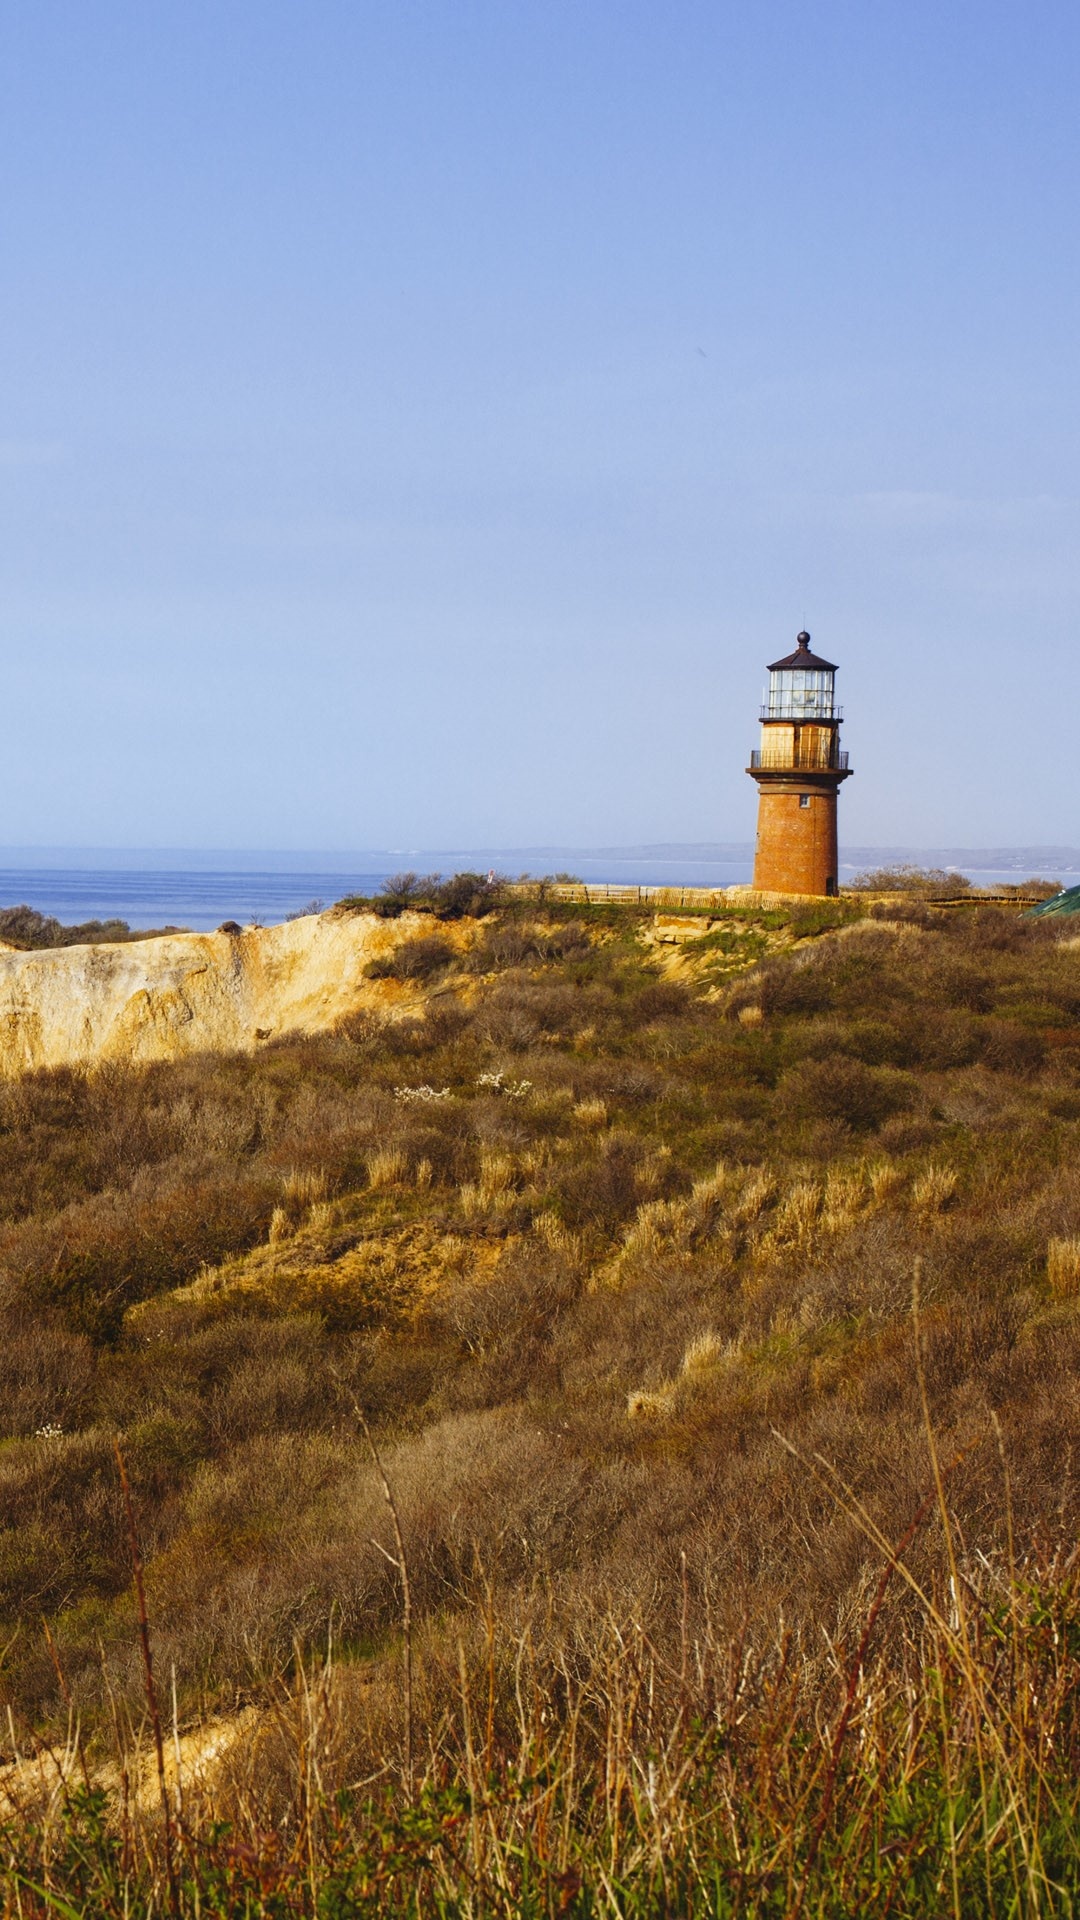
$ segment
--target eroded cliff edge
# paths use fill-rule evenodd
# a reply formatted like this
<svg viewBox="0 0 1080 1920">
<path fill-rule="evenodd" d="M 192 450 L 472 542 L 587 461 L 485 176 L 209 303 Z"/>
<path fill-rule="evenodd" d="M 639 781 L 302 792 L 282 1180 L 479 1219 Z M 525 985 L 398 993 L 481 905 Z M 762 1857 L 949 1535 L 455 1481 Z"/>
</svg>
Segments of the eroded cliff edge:
<svg viewBox="0 0 1080 1920">
<path fill-rule="evenodd" d="M 419 995 L 396 982 L 365 979 L 369 963 L 432 927 L 430 915 L 408 912 L 390 921 L 369 913 L 332 909 L 270 927 L 248 927 L 237 933 L 183 933 L 130 942 L 24 952 L 0 951 L 0 1075 L 11 1075 L 42 1067 L 172 1059 L 204 1051 L 247 1051 L 286 1032 L 324 1032 L 367 1005 L 386 1014 L 407 1011 Z M 470 943 L 470 929 L 439 929 L 458 946 Z"/>
</svg>

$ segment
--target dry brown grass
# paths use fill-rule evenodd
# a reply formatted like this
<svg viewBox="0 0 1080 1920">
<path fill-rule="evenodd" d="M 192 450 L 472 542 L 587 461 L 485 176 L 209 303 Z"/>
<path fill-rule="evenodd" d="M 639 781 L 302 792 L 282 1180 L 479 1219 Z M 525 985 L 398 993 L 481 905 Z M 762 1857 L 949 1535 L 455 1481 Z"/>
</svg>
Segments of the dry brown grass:
<svg viewBox="0 0 1080 1920">
<path fill-rule="evenodd" d="M 292 1235 L 294 1228 L 294 1224 L 287 1209 L 283 1206 L 277 1206 L 273 1209 L 268 1230 L 268 1240 L 270 1245 L 275 1245 Z"/>
<path fill-rule="evenodd" d="M 1 1779 L 5 1890 L 16 1913 L 119 1911 L 143 1920 L 164 1910 L 214 1920 L 264 1909 L 268 1890 L 280 1919 L 359 1909 L 391 1916 L 431 1912 L 539 1913 L 715 1916 L 717 1888 L 734 1888 L 745 1912 L 781 1920 L 802 1912 L 922 1916 L 1068 1911 L 1079 1887 L 1076 1550 L 990 1564 L 968 1559 L 948 1497 L 955 1468 L 947 1466 L 891 1542 L 864 1512 L 858 1528 L 872 1558 L 860 1590 L 826 1637 L 725 1635 L 686 1556 L 671 1578 L 673 1620 L 665 1636 L 651 1612 L 562 1605 L 561 1631 L 552 1634 L 552 1594 L 533 1589 L 496 1614 L 491 1599 L 413 1637 L 375 1669 L 332 1646 L 279 1680 L 266 1699 L 203 1730 L 176 1732 L 158 1761 L 166 1811 L 140 1731 L 118 1721 L 106 1755 L 90 1754 L 73 1728 L 65 1745 L 34 1756 L 14 1745 Z M 859 1511 L 837 1476 L 804 1460 L 834 1517 Z M 641 1394 L 632 1410 L 645 1444 L 653 1444 L 671 1409 Z M 947 1582 L 930 1582 L 919 1560 L 925 1536 L 941 1529 Z M 407 1553 L 390 1480 L 396 1552 Z M 427 1735 L 415 1757 L 413 1708 Z M 154 1715 L 160 1698 L 147 1669 Z"/>
<path fill-rule="evenodd" d="M 913 1208 L 919 1213 L 930 1214 L 942 1211 L 955 1197 L 958 1179 L 956 1171 L 948 1166 L 931 1165 L 916 1177 L 911 1187 L 911 1200 Z"/>
<path fill-rule="evenodd" d="M 682 1362 L 683 1375 L 693 1376 L 710 1372 L 723 1362 L 730 1350 L 730 1344 L 726 1342 L 711 1328 L 695 1336 L 685 1350 Z"/>
<path fill-rule="evenodd" d="M 74 1709 L 101 1739 L 102 1658 L 119 1712 L 138 1716 L 142 1681 L 130 1647 L 130 1571 L 109 1444 L 121 1432 L 141 1528 L 162 1672 L 176 1665 L 180 1718 L 243 1696 L 265 1708 L 336 1635 L 359 1702 L 393 1697 L 400 1591 L 382 1546 L 383 1499 L 351 1425 L 354 1400 L 363 1407 L 401 1504 L 432 1740 L 455 1709 L 456 1645 L 491 1608 L 541 1648 L 554 1728 L 598 1614 L 638 1625 L 676 1671 L 704 1630 L 750 1636 L 782 1617 L 809 1686 L 825 1648 L 856 1644 L 882 1561 L 858 1515 L 898 1541 L 926 1493 L 930 1460 L 911 1326 L 911 1268 L 922 1259 L 924 1382 L 967 1580 L 1065 1540 L 1080 1518 L 1072 1450 L 1080 1340 L 1080 970 L 1075 952 L 1037 926 L 990 917 L 823 936 L 704 997 L 662 994 L 632 916 L 604 918 L 601 938 L 543 942 L 536 908 L 501 962 L 491 925 L 484 965 L 407 1022 L 270 1047 L 256 1057 L 96 1075 L 38 1075 L 0 1089 L 0 1410 L 0 1645 L 17 1741 L 63 1735 L 69 1708 L 41 1627 L 46 1614 Z M 913 1602 L 894 1589 L 878 1624 L 883 1698 L 902 1667 Z M 354 1780 L 386 1760 L 390 1721 L 359 1709 L 348 1736 Z M 911 1573 L 926 1593 L 946 1593 L 951 1570 L 940 1523 L 912 1544 Z M 824 1459 L 858 1499 L 859 1512 L 806 1469 Z M 496 1683 L 496 1724 L 514 1712 L 511 1654 Z"/>
<path fill-rule="evenodd" d="M 302 1170 L 292 1169 L 285 1177 L 282 1187 L 282 1204 L 292 1215 L 301 1214 L 327 1197 L 329 1183 L 325 1170 L 320 1168 L 310 1168 Z"/>
<path fill-rule="evenodd" d="M 408 1174 L 408 1157 L 399 1147 L 382 1147 L 367 1157 L 368 1184 L 371 1190 L 378 1191 L 394 1188 L 404 1183 Z"/>
<path fill-rule="evenodd" d="M 1067 1238 L 1051 1239 L 1047 1253 L 1047 1276 L 1052 1293 L 1058 1298 L 1071 1298 L 1080 1294 L 1080 1235 Z"/>
</svg>

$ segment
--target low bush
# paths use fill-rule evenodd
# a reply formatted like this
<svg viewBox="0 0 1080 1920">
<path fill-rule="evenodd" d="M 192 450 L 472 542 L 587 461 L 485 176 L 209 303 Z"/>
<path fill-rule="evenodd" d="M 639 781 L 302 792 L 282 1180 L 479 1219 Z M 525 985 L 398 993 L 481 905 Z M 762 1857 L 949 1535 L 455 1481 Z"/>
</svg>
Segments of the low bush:
<svg viewBox="0 0 1080 1920">
<path fill-rule="evenodd" d="M 491 912 L 503 898 L 504 881 L 499 876 L 463 871 L 446 878 L 437 873 L 422 876 L 410 871 L 389 876 L 375 897 L 347 896 L 338 902 L 339 907 L 373 911 L 385 918 L 394 918 L 406 911 L 420 909 L 434 912 L 444 918 L 481 917 Z"/>
<path fill-rule="evenodd" d="M 370 902 L 365 898 L 346 897 L 340 904 L 346 906 L 352 905 L 371 906 L 382 917 L 392 918 L 411 908 L 430 905 L 431 895 L 441 879 L 438 875 L 421 876 L 410 870 L 387 877 L 377 896 Z"/>
<path fill-rule="evenodd" d="M 474 917 L 479 918 L 491 912 L 500 902 L 503 882 L 497 877 L 465 871 L 456 874 L 435 886 L 431 894 L 431 902 L 435 911 L 448 918 Z"/>
<path fill-rule="evenodd" d="M 810 1060 L 784 1074 L 776 1090 L 787 1109 L 803 1119 L 835 1119 L 860 1132 L 879 1127 L 883 1120 L 911 1105 L 916 1090 L 912 1083 L 902 1075 L 867 1066 L 840 1054 L 831 1060 Z"/>
<path fill-rule="evenodd" d="M 185 930 L 174 925 L 159 929 L 134 931 L 123 919 L 93 920 L 73 925 L 62 922 L 24 904 L 0 909 L 0 941 L 25 950 L 47 949 L 77 945 L 111 943 L 157 937 L 161 934 Z"/>
<path fill-rule="evenodd" d="M 530 963 L 583 957 L 589 953 L 590 944 L 587 932 L 580 922 L 543 925 L 525 918 L 510 917 L 490 927 L 483 939 L 471 950 L 468 965 L 476 973 L 489 973 Z"/>
<path fill-rule="evenodd" d="M 455 951 L 448 941 L 436 935 L 421 935 L 406 941 L 388 953 L 369 962 L 365 968 L 365 977 L 372 980 L 391 978 L 427 982 L 446 970 L 455 960 Z"/>
<path fill-rule="evenodd" d="M 971 893 L 973 884 L 968 877 L 952 869 L 926 868 L 908 863 L 899 862 L 879 868 L 861 871 L 848 883 L 851 889 L 861 891 L 910 893 L 926 899 L 953 898 Z"/>
</svg>

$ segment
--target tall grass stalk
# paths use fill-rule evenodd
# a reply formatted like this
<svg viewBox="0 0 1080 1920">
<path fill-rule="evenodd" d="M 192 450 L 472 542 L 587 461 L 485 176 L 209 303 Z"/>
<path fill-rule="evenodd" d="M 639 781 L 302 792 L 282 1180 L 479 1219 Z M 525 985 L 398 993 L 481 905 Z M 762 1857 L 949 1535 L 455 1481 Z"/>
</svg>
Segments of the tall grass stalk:
<svg viewBox="0 0 1080 1920">
<path fill-rule="evenodd" d="M 4 1914 L 119 1914 L 246 1915 L 584 1915 L 795 1916 L 813 1914 L 1032 1916 L 1068 1910 L 1080 1891 L 1077 1682 L 1080 1663 L 1080 1606 L 1075 1561 L 1020 1567 L 1014 1591 L 992 1576 L 979 1591 L 967 1575 L 963 1632 L 934 1603 L 878 1636 L 893 1582 L 918 1586 L 905 1558 L 944 1496 L 952 1468 L 942 1466 L 905 1533 L 886 1554 L 852 1654 L 821 1693 L 787 1643 L 752 1649 L 746 1634 L 725 1640 L 687 1610 L 678 1645 L 659 1646 L 640 1621 L 603 1617 L 553 1662 L 539 1656 L 528 1631 L 507 1632 L 489 1606 L 458 1642 L 457 1708 L 428 1726 L 428 1754 L 400 1784 L 359 1791 L 348 1782 L 348 1666 L 329 1658 L 310 1670 L 298 1658 L 284 1713 L 252 1734 L 252 1747 L 214 1781 L 190 1782 L 181 1819 L 166 1796 L 156 1828 L 118 1794 L 115 1762 L 33 1811 L 29 1793 L 2 1828 Z M 174 1823 L 183 1844 L 172 1882 L 168 1866 Z M 421 1691 L 436 1677 L 421 1660 Z"/>
</svg>

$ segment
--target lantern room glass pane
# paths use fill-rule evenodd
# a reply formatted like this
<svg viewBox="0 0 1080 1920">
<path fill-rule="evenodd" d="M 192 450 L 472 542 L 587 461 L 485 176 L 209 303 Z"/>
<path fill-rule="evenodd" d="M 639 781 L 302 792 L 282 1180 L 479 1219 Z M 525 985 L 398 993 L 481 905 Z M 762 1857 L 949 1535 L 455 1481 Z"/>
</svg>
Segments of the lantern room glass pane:
<svg viewBox="0 0 1080 1920">
<path fill-rule="evenodd" d="M 831 720 L 834 714 L 834 673 L 830 671 L 805 669 L 785 669 L 770 673 L 766 717 L 773 719 Z"/>
</svg>

